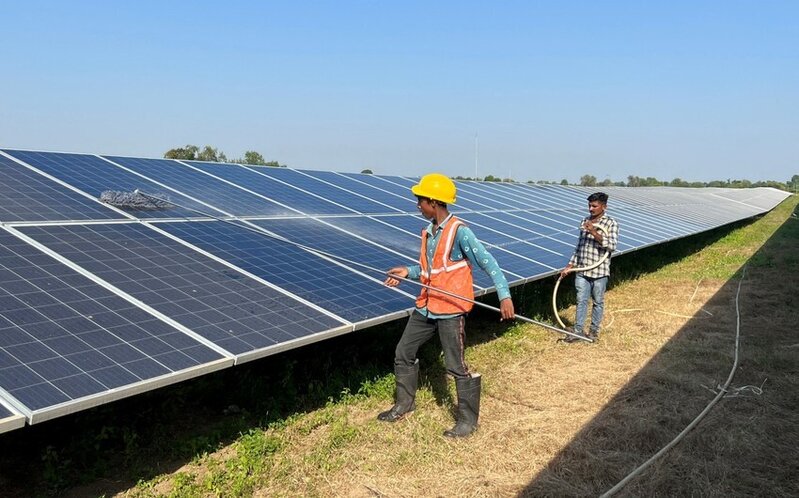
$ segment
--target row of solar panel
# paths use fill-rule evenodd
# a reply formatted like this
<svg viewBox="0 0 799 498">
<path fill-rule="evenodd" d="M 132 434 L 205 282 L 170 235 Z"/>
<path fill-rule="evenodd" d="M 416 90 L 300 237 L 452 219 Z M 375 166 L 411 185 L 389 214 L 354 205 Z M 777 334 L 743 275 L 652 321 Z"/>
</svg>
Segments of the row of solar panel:
<svg viewBox="0 0 799 498">
<path fill-rule="evenodd" d="M 187 208 L 164 211 L 137 212 L 137 217 L 156 218 L 176 218 L 204 216 L 288 216 L 416 213 L 415 201 L 406 188 L 414 182 L 405 178 L 245 166 L 213 163 L 42 152 L 4 150 L 0 158 L 0 171 L 5 179 L 4 196 L 10 201 L 1 208 L 0 221 L 53 221 L 122 218 L 121 214 L 103 206 L 97 200 L 105 190 L 130 191 L 136 190 L 169 197 L 174 203 Z M 502 210 L 567 210 L 582 207 L 583 193 L 575 189 L 524 184 L 459 182 L 458 203 L 452 207 L 454 212 Z M 653 201 L 636 199 L 641 193 L 631 193 L 613 201 L 616 207 L 651 206 Z M 720 213 L 722 221 L 729 217 L 710 204 L 711 212 L 703 213 L 705 219 L 713 223 Z M 692 205 L 699 191 L 693 188 L 684 200 Z M 82 195 L 58 185 L 57 180 L 82 191 Z M 668 196 L 670 203 L 680 191 L 673 189 Z M 748 206 L 740 205 L 744 213 Z"/>
<path fill-rule="evenodd" d="M 0 385 L 10 402 L 32 423 L 312 341 L 404 314 L 411 304 L 411 294 L 379 285 L 385 267 L 414 261 L 418 252 L 419 232 L 424 223 L 417 215 L 393 214 L 414 206 L 409 179 L 193 163 L 191 167 L 172 161 L 35 152 L 7 151 L 0 158 L 0 167 L 9 179 L 0 190 L 3 220 L 10 221 L 0 235 Z M 577 188 L 516 186 L 459 182 L 459 212 L 497 256 L 512 283 L 548 275 L 564 264 L 574 243 L 577 222 L 582 216 L 585 191 Z M 621 252 L 691 234 L 764 211 L 751 199 L 699 203 L 700 208 L 669 196 L 649 204 L 638 192 L 614 191 L 613 215 L 623 224 Z M 138 190 L 167 194 L 180 207 L 162 212 L 134 212 L 135 216 L 111 209 L 95 200 L 103 190 Z M 352 210 L 357 204 L 381 207 L 373 217 Z M 476 283 L 481 293 L 491 286 L 490 279 L 478 273 Z M 255 214 L 270 219 L 231 220 L 229 214 Z M 280 176 L 271 187 L 259 182 L 265 173 Z M 331 207 L 346 208 L 346 213 L 321 211 Z M 205 212 L 220 219 L 198 220 Z M 144 216 L 152 222 L 139 224 L 134 218 Z M 303 217 L 315 210 L 325 216 Z M 136 175 L 111 163 L 137 170 Z M 56 223 L 76 219 L 82 223 Z"/>
</svg>

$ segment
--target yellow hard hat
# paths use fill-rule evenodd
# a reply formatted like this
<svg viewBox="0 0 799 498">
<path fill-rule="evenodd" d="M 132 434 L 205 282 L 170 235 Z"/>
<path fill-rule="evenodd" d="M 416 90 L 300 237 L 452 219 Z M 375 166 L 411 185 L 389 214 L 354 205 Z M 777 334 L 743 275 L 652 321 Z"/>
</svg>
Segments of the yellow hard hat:
<svg viewBox="0 0 799 498">
<path fill-rule="evenodd" d="M 444 175 L 436 173 L 432 173 L 423 176 L 417 185 L 414 185 L 411 189 L 414 195 L 436 200 L 446 204 L 454 204 L 456 199 L 456 187 L 453 181 Z"/>
</svg>

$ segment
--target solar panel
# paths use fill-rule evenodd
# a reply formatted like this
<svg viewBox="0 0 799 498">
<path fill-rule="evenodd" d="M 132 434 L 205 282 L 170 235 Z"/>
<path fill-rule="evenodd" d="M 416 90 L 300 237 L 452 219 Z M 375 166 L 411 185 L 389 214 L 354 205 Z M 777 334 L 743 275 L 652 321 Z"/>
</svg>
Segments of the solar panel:
<svg viewBox="0 0 799 498">
<path fill-rule="evenodd" d="M 417 258 L 381 247 L 364 238 L 362 234 L 355 232 L 348 232 L 330 225 L 323 220 L 308 218 L 301 219 L 278 219 L 253 221 L 253 223 L 271 232 L 324 253 L 331 253 L 337 256 L 339 260 L 376 278 L 383 278 L 386 270 L 400 264 L 413 264 L 417 262 Z M 374 268 L 379 271 L 373 271 L 369 268 Z"/>
<path fill-rule="evenodd" d="M 103 191 L 133 191 L 139 189 L 151 194 L 174 200 L 183 206 L 204 211 L 214 211 L 206 205 L 131 172 L 124 170 L 97 156 L 77 154 L 8 150 L 3 150 L 8 154 L 74 187 L 95 198 L 99 198 Z M 197 213 L 185 209 L 175 208 L 167 211 L 151 210 L 137 210 L 134 215 L 139 218 L 184 217 L 196 217 Z M 216 210 L 215 215 L 225 215 Z"/>
<path fill-rule="evenodd" d="M 114 399 L 227 366 L 230 362 L 219 352 L 172 327 L 101 285 L 43 253 L 6 231 L 0 231 L 0 387 L 26 414 L 31 423 L 100 403 L 103 398 Z"/>
<path fill-rule="evenodd" d="M 345 206 L 299 189 L 291 185 L 272 178 L 265 172 L 266 168 L 258 170 L 245 168 L 240 166 L 220 166 L 219 164 L 188 161 L 186 163 L 207 173 L 239 185 L 244 186 L 248 189 L 291 208 L 291 214 L 300 213 L 310 215 L 337 214 L 351 214 L 355 211 Z"/>
<path fill-rule="evenodd" d="M 530 258 L 543 265 L 547 265 L 551 269 L 558 268 L 564 259 L 568 259 L 573 251 L 576 240 L 575 233 L 561 234 L 556 238 L 543 238 L 538 234 L 515 224 L 504 222 L 490 214 L 470 213 L 465 213 L 462 217 L 476 233 L 484 234 L 491 232 L 504 235 L 511 239 L 498 243 L 506 250 Z M 488 240 L 481 234 L 480 238 Z"/>
<path fill-rule="evenodd" d="M 410 189 L 418 180 L 413 178 L 128 157 L 12 150 L 0 150 L 0 289 L 0 432 L 10 430 L 215 370 L 407 315 L 419 288 L 406 284 L 394 289 L 383 286 L 386 268 L 418 261 L 421 230 L 429 223 L 421 217 Z M 571 256 L 592 187 L 458 181 L 458 202 L 451 206 L 498 260 L 511 286 L 557 273 Z M 619 220 L 621 230 L 617 255 L 765 213 L 790 194 L 772 189 L 602 188 L 611 195 L 609 214 Z M 136 191 L 166 197 L 171 204 L 157 209 L 115 209 L 97 200 L 104 191 Z M 476 295 L 492 292 L 492 280 L 479 270 L 474 272 Z"/>
<path fill-rule="evenodd" d="M 362 195 L 356 195 L 351 192 L 322 179 L 312 176 L 307 172 L 280 167 L 259 167 L 249 166 L 248 168 L 255 172 L 275 179 L 283 184 L 306 192 L 313 193 L 332 202 L 343 205 L 348 208 L 348 212 L 354 212 L 362 214 L 375 214 L 396 212 L 397 209 L 368 198 Z"/>
<path fill-rule="evenodd" d="M 384 177 L 376 175 L 369 175 L 349 173 L 341 173 L 342 176 L 345 176 L 359 183 L 370 185 L 378 190 L 388 192 L 401 199 L 406 198 L 410 202 L 415 204 L 415 198 L 409 195 L 407 187 L 399 185 L 393 182 L 391 177 Z"/>
<path fill-rule="evenodd" d="M 419 234 L 426 221 L 421 217 L 416 215 L 419 225 L 417 231 L 413 233 L 381 221 L 379 217 L 365 216 L 361 217 L 335 217 L 325 218 L 325 222 L 343 229 L 349 232 L 367 236 L 372 241 L 382 246 L 401 253 L 418 261 L 421 241 Z"/>
<path fill-rule="evenodd" d="M 371 175 L 361 175 L 356 179 L 339 173 L 312 171 L 305 171 L 304 173 L 334 185 L 359 197 L 369 199 L 380 204 L 399 212 L 413 213 L 417 212 L 416 203 L 416 199 L 409 196 L 407 192 L 401 195 L 378 188 L 374 187 L 364 180 Z"/>
<path fill-rule="evenodd" d="M 344 175 L 357 180 L 362 181 L 379 190 L 388 192 L 399 198 L 408 198 L 411 202 L 416 203 L 416 198 L 409 194 L 410 189 L 417 181 L 401 177 L 374 175 L 357 175 L 344 173 Z M 485 209 L 486 206 L 470 199 L 459 196 L 456 203 L 448 206 L 452 213 L 457 214 L 465 211 Z"/>
<path fill-rule="evenodd" d="M 346 322 L 311 305 L 297 300 L 287 293 L 266 285 L 233 268 L 191 249 L 155 230 L 139 224 L 119 224 L 107 225 L 84 225 L 23 227 L 19 230 L 54 251 L 234 355 L 250 359 L 264 355 L 270 347 L 306 336 L 345 326 Z M 178 227 L 194 225 L 190 223 L 174 223 Z M 158 224 L 168 230 L 172 224 Z M 211 223 L 198 223 L 205 227 Z"/>
<path fill-rule="evenodd" d="M 0 184 L 0 221 L 58 221 L 124 218 L 119 214 L 95 200 L 80 194 L 37 173 L 4 155 L 0 155 L 0 176 L 3 180 Z"/>
<path fill-rule="evenodd" d="M 379 320 L 384 316 L 405 312 L 412 303 L 407 295 L 381 285 L 382 279 L 358 274 L 341 265 L 318 256 L 288 243 L 223 222 L 204 222 L 166 223 L 158 225 L 163 230 L 243 269 L 326 309 L 352 323 Z"/>
<path fill-rule="evenodd" d="M 143 159 L 109 156 L 108 159 L 115 163 L 131 169 L 147 178 L 168 186 L 175 190 L 213 206 L 216 210 L 210 210 L 206 207 L 198 210 L 217 216 L 216 211 L 238 216 L 281 215 L 298 214 L 298 211 L 288 206 L 277 203 L 267 197 L 253 194 L 242 186 L 231 185 L 177 161 L 152 159 Z M 216 168 L 234 171 L 242 168 L 233 165 L 217 165 Z"/>
</svg>

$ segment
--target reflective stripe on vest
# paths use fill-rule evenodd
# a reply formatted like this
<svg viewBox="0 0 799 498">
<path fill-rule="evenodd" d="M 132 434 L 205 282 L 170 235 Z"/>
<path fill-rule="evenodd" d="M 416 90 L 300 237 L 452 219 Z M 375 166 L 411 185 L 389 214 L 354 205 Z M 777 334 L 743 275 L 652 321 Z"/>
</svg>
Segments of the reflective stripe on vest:
<svg viewBox="0 0 799 498">
<path fill-rule="evenodd" d="M 456 238 L 458 227 L 465 224 L 453 216 L 443 229 L 440 240 L 432 259 L 432 268 L 427 267 L 427 246 L 428 234 L 426 229 L 422 231 L 422 240 L 420 258 L 420 264 L 421 270 L 420 281 L 424 284 L 473 300 L 474 296 L 472 273 L 468 260 L 454 261 L 450 259 L 452 251 Z M 437 314 L 449 314 L 464 313 L 470 311 L 474 305 L 470 302 L 423 288 L 416 302 L 417 307 L 427 307 L 428 311 Z"/>
</svg>

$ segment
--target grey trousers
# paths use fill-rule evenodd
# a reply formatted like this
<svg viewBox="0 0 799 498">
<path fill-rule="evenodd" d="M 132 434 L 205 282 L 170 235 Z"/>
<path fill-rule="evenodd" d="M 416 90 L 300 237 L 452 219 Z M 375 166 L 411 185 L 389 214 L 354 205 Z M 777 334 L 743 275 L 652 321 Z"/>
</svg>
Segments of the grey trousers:
<svg viewBox="0 0 799 498">
<path fill-rule="evenodd" d="M 408 322 L 399 342 L 396 347 L 394 365 L 411 367 L 415 363 L 418 349 L 438 332 L 444 356 L 447 372 L 456 378 L 467 378 L 471 377 L 468 367 L 465 362 L 464 354 L 465 326 L 465 315 L 459 315 L 453 318 L 445 319 L 430 319 L 415 310 L 409 318 Z"/>
</svg>

